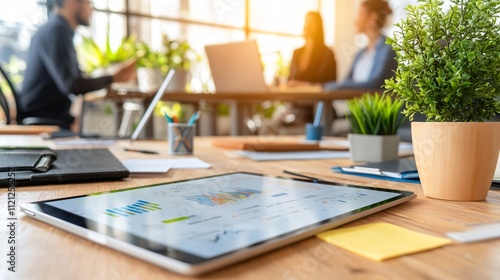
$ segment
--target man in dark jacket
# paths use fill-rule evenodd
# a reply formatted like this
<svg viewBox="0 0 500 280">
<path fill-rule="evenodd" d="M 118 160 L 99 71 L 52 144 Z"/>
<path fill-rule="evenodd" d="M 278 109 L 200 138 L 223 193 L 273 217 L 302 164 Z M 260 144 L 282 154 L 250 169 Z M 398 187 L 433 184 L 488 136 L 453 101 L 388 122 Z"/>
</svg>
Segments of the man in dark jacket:
<svg viewBox="0 0 500 280">
<path fill-rule="evenodd" d="M 114 82 L 123 82 L 135 78 L 135 63 L 130 63 L 119 70 L 114 75 L 95 78 L 87 78 L 83 76 L 78 64 L 76 52 L 73 44 L 74 30 L 80 25 L 89 26 L 92 7 L 90 0 L 53 0 L 56 7 L 55 15 L 50 18 L 47 23 L 36 32 L 31 41 L 27 59 L 27 66 L 22 90 L 18 99 L 19 105 L 18 120 L 33 117 L 56 120 L 62 129 L 69 129 L 75 118 L 70 115 L 71 100 L 73 95 L 78 95 L 104 88 Z"/>
</svg>

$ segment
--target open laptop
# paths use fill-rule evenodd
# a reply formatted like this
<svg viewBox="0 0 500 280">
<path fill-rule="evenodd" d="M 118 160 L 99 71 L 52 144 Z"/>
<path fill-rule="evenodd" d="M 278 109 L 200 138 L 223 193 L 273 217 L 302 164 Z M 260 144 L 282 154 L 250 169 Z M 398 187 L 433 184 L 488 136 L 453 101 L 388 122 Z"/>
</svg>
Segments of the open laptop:
<svg viewBox="0 0 500 280">
<path fill-rule="evenodd" d="M 257 44 L 254 39 L 245 41 L 205 46 L 205 49 L 216 90 L 216 93 L 256 93 L 279 92 L 300 92 L 304 93 L 317 92 L 322 92 L 321 86 L 292 87 L 283 89 L 266 85 L 263 74 L 263 69 Z"/>
<path fill-rule="evenodd" d="M 164 79 L 160 87 L 154 96 L 151 102 L 142 116 L 138 124 L 131 135 L 132 136 L 120 137 L 101 137 L 95 134 L 87 135 L 79 135 L 72 132 L 68 130 L 62 131 L 55 134 L 50 135 L 45 139 L 68 138 L 79 136 L 86 139 L 82 142 L 95 142 L 103 140 L 129 140 L 133 141 L 137 140 L 137 139 L 149 120 L 156 106 L 161 99 L 165 93 L 168 86 L 172 80 L 175 74 L 175 69 L 170 69 Z M 61 142 L 66 140 L 62 140 Z"/>
</svg>

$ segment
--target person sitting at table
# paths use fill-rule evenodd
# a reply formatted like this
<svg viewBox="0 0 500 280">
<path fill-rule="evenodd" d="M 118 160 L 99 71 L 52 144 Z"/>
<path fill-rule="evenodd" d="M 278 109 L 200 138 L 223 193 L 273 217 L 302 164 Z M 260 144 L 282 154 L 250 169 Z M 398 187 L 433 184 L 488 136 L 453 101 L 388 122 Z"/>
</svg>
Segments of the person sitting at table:
<svg viewBox="0 0 500 280">
<path fill-rule="evenodd" d="M 124 82 L 135 78 L 135 62 L 132 61 L 117 71 L 115 75 L 96 78 L 85 78 L 79 67 L 73 41 L 75 30 L 78 25 L 89 26 L 92 9 L 91 2 L 87 0 L 51 0 L 55 6 L 55 15 L 50 18 L 47 23 L 38 30 L 32 38 L 28 54 L 23 86 L 18 98 L 19 120 L 34 117 L 47 120 L 54 120 L 63 129 L 69 129 L 75 118 L 69 114 L 73 95 L 78 95 L 104 88 L 114 82 Z M 53 123 L 38 123 L 42 124 L 55 124 Z"/>
<path fill-rule="evenodd" d="M 384 83 L 385 79 L 389 79 L 394 75 L 394 71 L 397 67 L 396 54 L 390 45 L 385 44 L 386 38 L 381 32 L 386 23 L 388 16 L 392 14 L 392 10 L 386 0 L 365 0 L 361 5 L 355 23 L 356 31 L 367 36 L 368 40 L 368 45 L 357 53 L 346 78 L 342 81 L 338 82 L 333 80 L 322 84 L 325 91 L 330 91 L 338 89 L 353 88 L 365 88 L 380 89 Z M 291 86 L 296 85 L 307 85 L 311 83 L 292 81 Z"/>
<path fill-rule="evenodd" d="M 304 46 L 295 50 L 292 59 L 290 66 L 290 74 L 288 79 L 313 83 L 323 83 L 336 80 L 337 76 L 335 56 L 332 50 L 325 45 L 324 40 L 324 34 L 322 17 L 319 12 L 309 12 L 306 14 L 303 35 L 305 42 Z"/>
<path fill-rule="evenodd" d="M 392 14 L 392 10 L 386 0 L 366 0 L 361 5 L 356 22 L 356 29 L 358 33 L 362 33 L 366 35 L 368 39 L 368 45 L 357 53 L 353 64 L 346 79 L 339 83 L 333 82 L 324 84 L 325 90 L 331 90 L 339 88 L 367 88 L 380 89 L 384 83 L 385 79 L 389 79 L 394 75 L 394 71 L 397 67 L 396 54 L 390 45 L 385 44 L 386 38 L 381 32 L 386 23 L 388 16 Z"/>
<path fill-rule="evenodd" d="M 305 22 L 303 32 L 305 43 L 301 48 L 294 50 L 290 66 L 289 83 L 295 82 L 300 83 L 302 82 L 315 84 L 316 83 L 324 83 L 336 80 L 337 76 L 337 65 L 333 51 L 324 44 L 324 39 L 323 21 L 320 12 L 308 12 L 305 17 Z M 306 121 L 312 121 L 313 117 L 313 105 L 300 104 L 300 102 L 295 102 L 291 110 L 296 115 L 300 115 L 299 119 Z"/>
</svg>

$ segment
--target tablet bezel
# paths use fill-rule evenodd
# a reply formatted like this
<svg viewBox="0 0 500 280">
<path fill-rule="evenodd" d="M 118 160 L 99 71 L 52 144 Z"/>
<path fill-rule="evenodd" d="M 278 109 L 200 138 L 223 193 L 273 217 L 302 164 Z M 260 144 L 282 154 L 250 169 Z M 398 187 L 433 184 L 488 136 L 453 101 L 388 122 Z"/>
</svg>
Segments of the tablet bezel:
<svg viewBox="0 0 500 280">
<path fill-rule="evenodd" d="M 61 198 L 30 203 L 21 205 L 21 210 L 29 216 L 40 220 L 98 243 L 180 273 L 194 275 L 206 272 L 279 247 L 297 241 L 325 230 L 341 225 L 412 199 L 416 196 L 413 192 L 330 182 L 294 178 L 245 172 L 234 172 L 209 176 L 149 185 L 77 196 Z M 155 242 L 115 228 L 111 226 L 86 219 L 80 216 L 47 204 L 49 202 L 93 196 L 110 194 L 127 191 L 206 179 L 223 176 L 240 174 L 317 184 L 340 186 L 401 194 L 395 197 L 337 216 L 316 223 L 239 249 L 210 258 L 204 258 L 170 247 Z M 106 227 L 106 231 L 98 230 Z"/>
</svg>

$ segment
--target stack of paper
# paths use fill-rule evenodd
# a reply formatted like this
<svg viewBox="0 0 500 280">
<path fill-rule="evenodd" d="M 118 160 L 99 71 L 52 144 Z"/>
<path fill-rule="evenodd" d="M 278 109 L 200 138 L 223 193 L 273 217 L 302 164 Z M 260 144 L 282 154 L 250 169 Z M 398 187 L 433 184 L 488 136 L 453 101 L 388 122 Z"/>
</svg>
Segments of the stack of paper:
<svg viewBox="0 0 500 280">
<path fill-rule="evenodd" d="M 243 151 L 235 151 L 238 155 L 246 157 L 256 161 L 262 161 L 285 160 L 303 160 L 326 159 L 349 158 L 349 152 L 328 151 L 322 150 L 317 151 L 308 151 L 286 152 L 265 152 Z"/>
<path fill-rule="evenodd" d="M 125 167 L 132 173 L 164 173 L 168 172 L 171 168 L 176 169 L 201 169 L 210 168 L 211 165 L 197 158 L 178 158 L 176 159 L 131 159 L 122 161 Z"/>
</svg>

